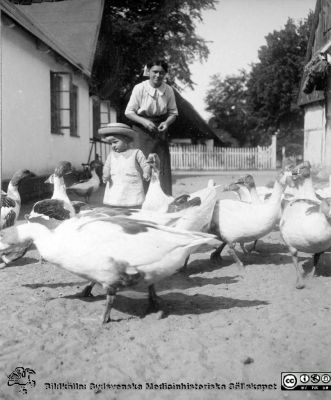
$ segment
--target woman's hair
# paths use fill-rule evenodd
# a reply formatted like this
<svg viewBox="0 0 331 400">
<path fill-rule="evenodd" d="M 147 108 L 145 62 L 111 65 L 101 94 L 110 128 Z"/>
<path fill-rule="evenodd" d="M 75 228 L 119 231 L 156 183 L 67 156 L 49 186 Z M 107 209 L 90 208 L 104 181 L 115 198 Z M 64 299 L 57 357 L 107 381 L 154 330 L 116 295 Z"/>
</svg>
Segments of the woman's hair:
<svg viewBox="0 0 331 400">
<path fill-rule="evenodd" d="M 168 63 L 163 60 L 157 59 L 155 60 L 150 61 L 152 62 L 147 63 L 147 68 L 149 69 L 153 67 L 154 66 L 161 66 L 167 74 L 168 70 Z"/>
</svg>

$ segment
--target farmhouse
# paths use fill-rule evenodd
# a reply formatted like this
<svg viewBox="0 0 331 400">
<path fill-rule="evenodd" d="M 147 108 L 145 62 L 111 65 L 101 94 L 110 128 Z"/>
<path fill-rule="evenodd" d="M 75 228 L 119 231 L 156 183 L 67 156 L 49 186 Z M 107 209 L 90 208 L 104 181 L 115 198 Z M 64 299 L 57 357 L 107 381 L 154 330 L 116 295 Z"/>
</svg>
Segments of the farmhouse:
<svg viewBox="0 0 331 400">
<path fill-rule="evenodd" d="M 304 158 L 315 165 L 331 167 L 331 78 L 329 65 L 331 50 L 331 0 L 317 0 L 315 11 L 314 20 L 309 39 L 306 58 L 306 63 L 299 96 L 299 105 L 303 107 L 305 112 L 304 125 Z"/>
<path fill-rule="evenodd" d="M 60 160 L 67 160 L 77 167 L 88 158 L 90 146 L 89 140 L 93 135 L 93 124 L 107 123 L 116 118 L 110 107 L 109 102 L 103 102 L 96 96 L 90 96 L 90 81 L 104 4 L 104 0 L 76 0 L 56 2 L 40 2 L 24 5 L 1 0 L 1 28 L 2 90 L 1 100 L 2 150 L 2 179 L 9 179 L 18 168 L 27 168 L 39 175 L 49 173 Z"/>
<path fill-rule="evenodd" d="M 116 80 L 116 75 L 109 77 L 111 85 L 106 84 L 98 92 L 93 85 L 94 68 L 100 66 L 108 32 L 104 27 L 107 23 L 107 12 L 104 8 L 104 0 L 85 0 L 53 1 L 31 0 L 17 1 L 3 0 L 1 4 L 2 18 L 2 93 L 2 177 L 7 181 L 18 168 L 29 168 L 37 174 L 42 175 L 50 173 L 59 160 L 69 160 L 76 168 L 99 153 L 103 159 L 106 155 L 98 146 L 91 147 L 90 139 L 98 140 L 97 130 L 101 125 L 121 120 L 122 109 L 112 106 L 117 102 L 111 102 L 111 93 Z M 210 142 L 217 137 L 206 123 L 194 109 L 177 91 L 176 96 L 180 115 L 171 130 L 171 138 L 174 143 Z M 111 63 L 117 62 L 112 54 Z"/>
</svg>

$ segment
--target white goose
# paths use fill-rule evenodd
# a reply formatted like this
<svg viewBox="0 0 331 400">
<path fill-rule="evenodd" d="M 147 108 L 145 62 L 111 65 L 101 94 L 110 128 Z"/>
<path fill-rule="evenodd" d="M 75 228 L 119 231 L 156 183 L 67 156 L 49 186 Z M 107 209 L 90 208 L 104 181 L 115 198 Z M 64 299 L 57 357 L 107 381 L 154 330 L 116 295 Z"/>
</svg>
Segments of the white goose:
<svg viewBox="0 0 331 400">
<path fill-rule="evenodd" d="M 211 220 L 217 197 L 217 187 L 209 186 L 196 192 L 192 195 L 185 197 L 192 197 L 191 200 L 186 199 L 183 204 L 169 203 L 168 209 L 169 208 L 171 212 L 163 212 L 141 209 L 128 209 L 100 207 L 95 208 L 95 210 L 109 216 L 124 216 L 135 220 L 146 221 L 173 228 L 195 231 L 206 232 L 210 229 Z M 171 211 L 171 210 L 179 208 L 179 211 Z"/>
<path fill-rule="evenodd" d="M 258 194 L 253 176 L 250 174 L 248 174 L 239 178 L 234 184 L 239 186 L 239 190 L 240 196 L 242 201 L 244 201 L 255 204 L 260 204 L 264 202 Z M 246 248 L 243 242 L 240 242 L 240 245 L 244 253 L 250 253 L 256 249 L 257 239 L 256 239 L 253 244 L 250 248 Z"/>
<path fill-rule="evenodd" d="M 322 198 L 330 198 L 331 196 L 331 174 L 329 177 L 328 186 L 316 190 L 316 195 Z"/>
<path fill-rule="evenodd" d="M 261 204 L 248 203 L 234 200 L 222 200 L 217 202 L 213 214 L 211 228 L 211 232 L 216 234 L 224 243 L 211 255 L 213 259 L 218 260 L 223 249 L 228 243 L 231 254 L 241 271 L 245 270 L 243 265 L 235 251 L 235 242 L 243 243 L 254 241 L 266 235 L 275 227 L 279 213 L 281 201 L 281 197 L 287 183 L 287 179 L 291 171 L 282 171 L 277 178 L 275 182 L 273 192 L 269 200 Z"/>
<path fill-rule="evenodd" d="M 15 172 L 8 185 L 7 192 L 1 191 L 1 212 L 0 223 L 1 229 L 3 229 L 14 225 L 18 219 L 21 207 L 21 197 L 19 191 L 19 187 L 22 181 L 26 178 L 36 176 L 28 170 L 19 170 Z M 30 246 L 29 245 L 25 246 L 17 246 L 16 251 L 12 251 L 10 255 L 4 252 L 1 254 L 1 258 L 4 264 L 0 266 L 3 267 L 9 263 L 9 262 L 14 261 L 23 256 L 26 252 Z"/>
<path fill-rule="evenodd" d="M 280 224 L 280 231 L 284 241 L 288 247 L 292 257 L 293 263 L 296 269 L 297 277 L 296 288 L 300 289 L 304 287 L 303 274 L 302 266 L 298 262 L 298 252 L 300 251 L 313 254 L 313 270 L 311 275 L 313 275 L 321 254 L 331 247 L 331 216 L 330 209 L 331 199 L 326 199 L 321 201 L 313 199 L 314 193 L 311 180 L 309 163 L 305 163 L 299 165 L 293 172 L 293 185 L 295 185 L 297 199 L 289 203 L 283 212 Z"/>
<path fill-rule="evenodd" d="M 22 181 L 28 177 L 34 176 L 35 175 L 28 170 L 19 170 L 15 172 L 8 185 L 7 193 L 2 191 L 1 196 L 1 219 L 0 221 L 1 229 L 11 226 L 15 224 L 19 215 L 21 206 L 21 199 L 19 191 L 19 186 Z"/>
<path fill-rule="evenodd" d="M 165 194 L 162 189 L 160 183 L 159 174 L 160 176 L 160 159 L 156 153 L 152 153 L 148 155 L 147 161 L 151 167 L 151 177 L 147 193 L 144 202 L 142 206 L 142 210 L 154 211 L 161 212 L 167 212 L 169 204 L 173 202 L 174 198 Z"/>
<path fill-rule="evenodd" d="M 42 217 L 42 219 L 47 226 L 52 229 L 59 225 L 63 221 L 76 215 L 76 212 L 74 207 L 67 195 L 63 176 L 71 171 L 71 163 L 65 161 L 59 163 L 54 172 L 54 173 L 45 181 L 54 185 L 53 195 L 52 195 L 51 199 L 44 199 L 39 201 L 34 204 L 30 214 L 26 215 L 25 217 L 27 221 L 33 222 L 36 217 L 40 222 Z"/>
<path fill-rule="evenodd" d="M 160 163 L 159 158 L 155 153 L 149 155 L 148 160 L 152 168 L 152 175 L 150 185 L 146 197 L 141 210 L 133 211 L 132 217 L 136 219 L 151 221 L 155 223 L 181 229 L 205 232 L 209 230 L 212 216 L 220 186 L 215 186 L 212 180 L 209 181 L 207 187 L 188 195 L 184 195 L 174 198 L 165 194 L 162 190 L 159 179 L 159 167 Z"/>
<path fill-rule="evenodd" d="M 33 240 L 42 257 L 46 260 L 83 278 L 92 281 L 85 291 L 87 296 L 95 283 L 100 283 L 107 292 L 106 308 L 103 317 L 103 323 L 110 321 L 110 313 L 116 293 L 120 288 L 133 285 L 141 282 L 149 287 L 149 299 L 152 306 L 157 306 L 157 299 L 153 284 L 158 281 L 173 274 L 183 265 L 184 261 L 190 254 L 203 245 L 215 246 L 219 244 L 214 235 L 176 230 L 141 221 L 136 221 L 121 217 L 109 217 L 94 211 L 84 216 L 79 216 L 66 220 L 53 231 L 38 223 L 24 224 L 6 229 L 0 232 L 0 251 L 10 251 L 10 247 L 18 243 L 23 243 L 27 240 Z"/>
<path fill-rule="evenodd" d="M 239 178 L 235 183 L 241 187 L 241 200 L 256 204 L 260 204 L 264 202 L 263 201 L 258 194 L 253 176 L 250 174 L 248 174 L 244 176 Z M 243 192 L 244 194 L 244 199 L 243 196 Z"/>
<path fill-rule="evenodd" d="M 232 198 L 231 199 L 243 201 L 247 202 L 251 202 L 251 197 L 247 189 L 244 187 L 240 185 L 233 182 L 229 184 L 230 185 L 224 187 L 223 192 L 230 192 L 234 194 L 235 196 L 235 198 L 230 197 Z M 218 198 L 217 200 L 221 200 L 225 198 L 220 197 L 222 198 Z"/>
<path fill-rule="evenodd" d="M 91 178 L 85 181 L 76 183 L 66 188 L 69 193 L 72 192 L 78 196 L 83 197 L 86 202 L 88 203 L 91 195 L 97 191 L 100 185 L 100 180 L 97 174 L 95 168 L 95 164 L 93 160 L 90 164 L 90 166 Z"/>
<path fill-rule="evenodd" d="M 292 180 L 294 183 L 294 187 L 292 183 L 291 192 L 293 199 L 306 199 L 311 200 L 318 203 L 321 199 L 316 196 L 316 193 L 314 188 L 312 179 L 311 174 L 311 165 L 309 161 L 305 161 L 294 168 L 292 172 Z"/>
</svg>

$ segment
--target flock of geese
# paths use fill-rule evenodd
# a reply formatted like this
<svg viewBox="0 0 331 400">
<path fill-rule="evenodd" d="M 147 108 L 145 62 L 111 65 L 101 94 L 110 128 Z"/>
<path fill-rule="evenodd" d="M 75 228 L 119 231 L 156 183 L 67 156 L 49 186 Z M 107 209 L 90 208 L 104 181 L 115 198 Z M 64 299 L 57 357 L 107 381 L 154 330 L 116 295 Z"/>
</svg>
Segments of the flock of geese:
<svg viewBox="0 0 331 400">
<path fill-rule="evenodd" d="M 89 281 L 81 295 L 89 296 L 95 284 L 100 284 L 106 291 L 106 305 L 102 320 L 104 324 L 110 321 L 110 314 L 117 291 L 128 286 L 145 285 L 148 289 L 150 309 L 156 310 L 160 308 L 160 300 L 156 294 L 154 284 L 166 277 L 170 276 L 186 265 L 191 254 L 214 250 L 210 258 L 221 266 L 221 252 L 227 244 L 241 275 L 245 273 L 245 268 L 236 249 L 237 242 L 245 252 L 251 251 L 244 245 L 259 240 L 278 226 L 282 237 L 292 257 L 297 277 L 296 288 L 303 288 L 305 283 L 304 271 L 298 261 L 298 252 L 313 254 L 314 272 L 321 254 L 331 248 L 331 197 L 328 192 L 316 193 L 313 186 L 309 161 L 294 167 L 289 167 L 279 173 L 272 189 L 256 187 L 252 175 L 246 175 L 229 186 L 217 185 L 211 180 L 206 187 L 194 193 L 174 198 L 163 193 L 159 182 L 159 160 L 156 154 L 151 154 L 148 159 L 152 169 L 152 176 L 144 204 L 141 209 L 102 207 L 90 207 L 87 202 L 69 200 L 64 178 L 71 170 L 71 163 L 60 162 L 47 182 L 54 184 L 53 197 L 36 202 L 23 223 L 16 224 L 20 206 L 18 184 L 32 173 L 29 171 L 17 171 L 8 187 L 8 192 L 1 195 L 0 255 L 5 265 L 23 255 L 33 242 L 43 259 Z M 84 196 L 84 185 L 80 185 L 80 194 L 86 201 L 96 189 L 96 185 Z M 236 199 L 224 199 L 224 191 L 234 191 Z M 90 185 L 97 182 L 91 175 Z"/>
</svg>

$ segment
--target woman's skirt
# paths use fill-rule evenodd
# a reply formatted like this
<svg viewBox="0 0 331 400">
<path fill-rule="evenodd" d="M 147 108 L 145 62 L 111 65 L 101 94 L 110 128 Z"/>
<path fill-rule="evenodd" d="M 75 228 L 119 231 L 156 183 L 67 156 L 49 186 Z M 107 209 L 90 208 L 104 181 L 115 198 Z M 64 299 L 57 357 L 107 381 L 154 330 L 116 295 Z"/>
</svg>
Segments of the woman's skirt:
<svg viewBox="0 0 331 400">
<path fill-rule="evenodd" d="M 161 187 L 165 194 L 172 195 L 172 188 L 171 165 L 170 154 L 168 142 L 167 140 L 163 140 L 152 134 L 147 130 L 141 126 L 133 125 L 133 130 L 137 133 L 136 137 L 133 142 L 133 146 L 140 149 L 144 154 L 146 159 L 150 153 L 155 153 L 159 156 L 160 162 L 160 181 Z M 148 182 L 145 189 L 147 190 L 148 186 Z"/>
</svg>

